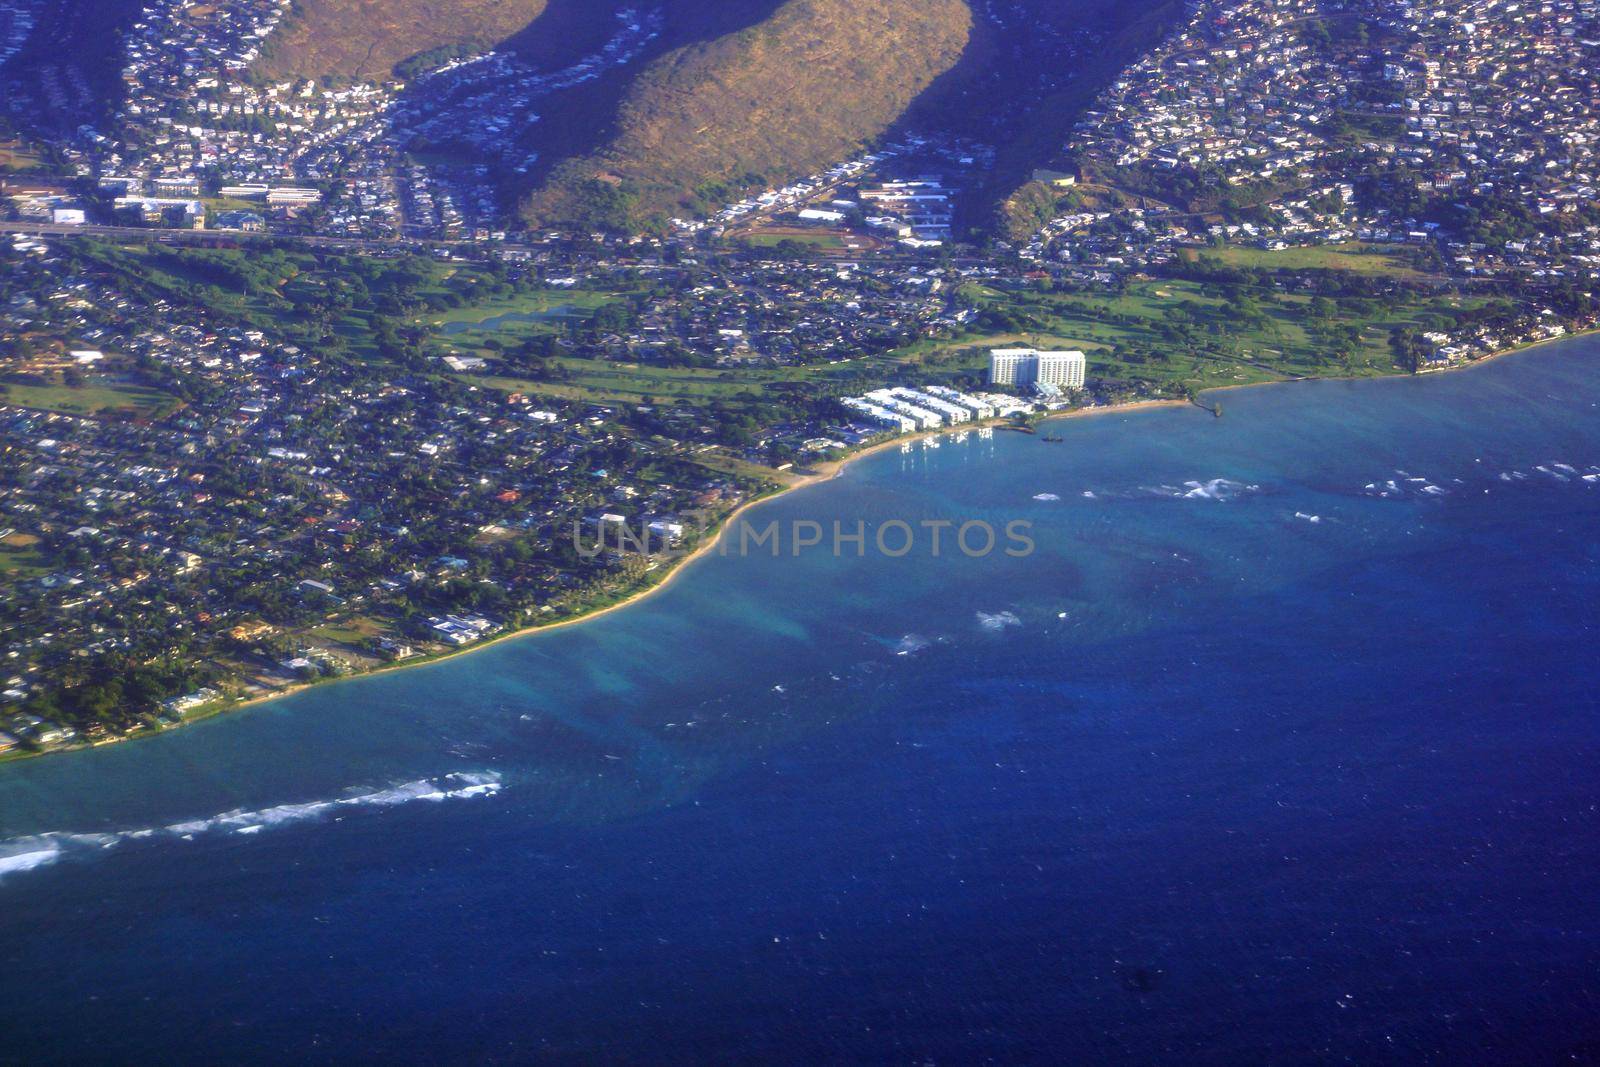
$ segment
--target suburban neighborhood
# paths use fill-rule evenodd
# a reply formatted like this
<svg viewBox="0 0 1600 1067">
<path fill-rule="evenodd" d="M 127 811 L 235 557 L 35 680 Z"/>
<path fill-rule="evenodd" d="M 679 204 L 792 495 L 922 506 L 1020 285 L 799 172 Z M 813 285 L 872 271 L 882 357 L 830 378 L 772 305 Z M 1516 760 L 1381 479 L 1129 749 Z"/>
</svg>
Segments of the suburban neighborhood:
<svg viewBox="0 0 1600 1067">
<path fill-rule="evenodd" d="M 50 134 L 50 157 L 0 172 L 0 593 L 0 743 L 21 751 L 118 738 L 313 681 L 458 649 L 501 634 L 572 618 L 649 587 L 736 508 L 869 444 L 942 429 L 1032 430 L 1041 415 L 1146 400 L 1196 401 L 1201 389 L 1285 378 L 1429 372 L 1593 327 L 1600 216 L 1594 209 L 1597 9 L 1593 3 L 1233 1 L 1189 4 L 1157 44 L 1085 99 L 1069 139 L 1021 180 L 998 233 L 973 213 L 1001 151 L 973 136 L 909 129 L 817 171 L 642 232 L 518 225 L 498 187 L 503 175 L 537 163 L 520 136 L 554 95 L 623 68 L 665 30 L 654 6 L 622 9 L 597 52 L 573 66 L 544 71 L 512 51 L 453 51 L 381 81 L 262 78 L 257 64 L 289 7 L 274 0 L 156 0 L 130 26 L 117 76 L 126 93 L 108 120 Z M 4 105 L 19 148 L 47 137 L 38 115 L 86 89 L 45 65 L 15 84 Z M 31 0 L 0 5 L 0 65 L 31 31 Z M 652 531 L 654 543 L 584 554 L 581 535 L 617 527 Z M 1089 56 L 1106 41 L 1088 32 L 1053 41 L 1062 54 Z M 979 13 L 999 27 L 1024 16 L 997 0 Z M 1040 76 L 1039 92 L 1077 92 L 1074 75 Z"/>
</svg>

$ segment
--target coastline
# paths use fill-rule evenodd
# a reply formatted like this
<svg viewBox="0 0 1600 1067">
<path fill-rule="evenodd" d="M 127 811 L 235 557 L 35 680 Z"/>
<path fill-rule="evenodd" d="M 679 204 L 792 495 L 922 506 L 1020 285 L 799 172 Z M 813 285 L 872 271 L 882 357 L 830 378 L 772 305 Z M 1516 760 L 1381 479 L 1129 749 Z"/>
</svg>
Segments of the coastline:
<svg viewBox="0 0 1600 1067">
<path fill-rule="evenodd" d="M 747 500 L 720 518 L 692 553 L 666 562 L 660 577 L 611 604 L 556 621 L 505 632 L 466 647 L 452 649 L 341 676 L 298 683 L 243 698 L 231 698 L 168 727 L 143 730 L 118 737 L 36 751 L 16 750 L 0 753 L 0 764 L 115 745 L 154 737 L 272 701 L 343 682 L 353 682 L 407 670 L 440 665 L 506 643 L 589 622 L 632 606 L 668 587 L 694 563 L 716 550 L 731 525 L 748 511 L 802 489 L 834 479 L 855 462 L 894 447 L 929 438 L 987 428 L 1010 426 L 1008 419 L 996 418 L 890 437 L 809 468 L 772 491 Z M 1369 376 L 1330 375 L 1224 385 L 1203 389 L 1198 395 L 1317 381 L 1374 381 L 1421 377 L 1465 371 L 1543 346 L 1600 333 L 1600 327 L 1530 342 L 1487 354 L 1464 363 L 1411 374 L 1398 373 Z M 1045 414 L 1043 422 L 1197 405 L 1188 398 L 1146 398 L 1117 404 L 1080 408 Z"/>
<path fill-rule="evenodd" d="M 729 526 L 747 511 L 797 490 L 834 478 L 855 461 L 905 441 L 951 431 L 946 429 L 920 432 L 879 442 L 840 458 L 826 462 L 774 490 L 745 501 L 722 517 L 708 532 L 709 536 L 690 554 L 670 561 L 657 579 L 611 604 L 560 620 L 508 631 L 467 646 L 393 663 L 350 674 L 302 682 L 242 698 L 229 698 L 168 727 L 141 730 L 117 737 L 92 742 L 60 746 L 39 751 L 17 750 L 0 753 L 1 764 L 122 744 L 160 736 L 216 718 L 315 689 L 416 669 L 440 665 L 508 642 L 587 623 L 633 605 L 668 587 L 693 563 L 715 550 Z"/>
<path fill-rule="evenodd" d="M 814 485 L 834 479 L 855 462 L 902 444 L 974 429 L 1002 427 L 1007 421 L 999 418 L 952 427 L 945 427 L 899 435 L 867 446 L 836 459 L 824 461 L 774 490 L 741 503 L 715 524 L 702 544 L 689 554 L 670 561 L 658 579 L 611 604 L 564 619 L 501 633 L 472 645 L 333 678 L 305 682 L 222 705 L 175 726 L 88 745 L 52 750 L 65 752 L 88 747 L 98 747 L 161 734 L 208 719 L 313 689 L 441 664 L 520 639 L 587 623 L 634 605 L 669 587 L 695 562 L 716 551 L 729 527 L 748 511 Z M 1190 401 L 1180 398 L 1158 398 L 1051 413 L 1046 421 L 1174 407 L 1190 407 Z"/>
</svg>

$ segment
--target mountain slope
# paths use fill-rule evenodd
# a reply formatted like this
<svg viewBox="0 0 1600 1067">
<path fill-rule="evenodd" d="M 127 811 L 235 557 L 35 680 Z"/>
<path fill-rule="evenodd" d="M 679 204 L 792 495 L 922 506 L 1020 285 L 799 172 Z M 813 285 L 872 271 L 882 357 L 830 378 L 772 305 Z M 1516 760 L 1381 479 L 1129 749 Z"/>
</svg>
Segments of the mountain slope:
<svg viewBox="0 0 1600 1067">
<path fill-rule="evenodd" d="M 589 215 L 598 223 L 615 224 L 649 215 L 681 212 L 699 193 L 760 179 L 774 181 L 812 170 L 844 157 L 894 124 L 914 101 L 959 61 L 972 29 L 972 14 L 964 0 L 786 0 L 765 20 L 743 30 L 679 48 L 655 60 L 627 87 L 608 137 L 596 151 L 559 165 L 524 206 L 533 221 Z"/>
<path fill-rule="evenodd" d="M 382 80 L 388 77 L 397 63 L 418 54 L 453 45 L 488 48 L 520 32 L 543 13 L 549 0 L 297 0 L 293 11 L 266 42 L 256 71 L 269 78 L 340 76 L 353 79 Z"/>
<path fill-rule="evenodd" d="M 1075 79 L 1055 91 L 1030 98 L 1028 107 L 1019 110 L 1022 121 L 1013 123 L 999 140 L 1000 149 L 995 168 L 974 204 L 978 226 L 1016 241 L 1025 240 L 1054 216 L 1060 192 L 1047 183 L 1030 180 L 1031 172 L 1040 167 L 1069 171 L 1073 166 L 1061 156 L 1075 124 L 1105 86 L 1118 77 L 1124 68 L 1161 40 L 1182 12 L 1176 0 L 1082 0 L 1078 12 L 1085 22 L 1102 27 L 1106 33 L 1095 50 L 1075 66 Z"/>
<path fill-rule="evenodd" d="M 0 68 L 0 111 L 7 111 L 22 127 L 55 136 L 65 135 L 81 124 L 103 122 L 123 100 L 126 89 L 120 77 L 125 32 L 141 16 L 141 0 L 49 0 L 32 9 L 37 24 L 15 55 Z"/>
</svg>

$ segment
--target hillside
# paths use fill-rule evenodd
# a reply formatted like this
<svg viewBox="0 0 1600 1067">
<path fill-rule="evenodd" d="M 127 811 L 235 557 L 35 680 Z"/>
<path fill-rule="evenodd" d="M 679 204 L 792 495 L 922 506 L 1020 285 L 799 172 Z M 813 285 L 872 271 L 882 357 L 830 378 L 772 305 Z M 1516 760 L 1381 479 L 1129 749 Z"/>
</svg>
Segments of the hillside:
<svg viewBox="0 0 1600 1067">
<path fill-rule="evenodd" d="M 428 152 L 496 168 L 501 203 L 537 225 L 574 223 L 625 230 L 661 218 L 710 212 L 757 186 L 777 184 L 839 161 L 892 128 L 992 145 L 993 165 L 961 194 L 961 226 L 980 232 L 1025 231 L 1054 207 L 1050 188 L 1028 183 L 1035 168 L 1054 164 L 1082 110 L 1122 66 L 1162 36 L 1176 6 L 1167 0 L 297 0 L 291 16 L 270 38 L 256 72 L 266 75 L 381 79 L 421 54 L 437 62 L 458 46 L 514 52 L 540 73 L 591 62 L 635 14 L 648 12 L 651 34 L 628 58 L 503 115 L 503 153 L 490 146 L 467 120 L 427 131 Z"/>
<path fill-rule="evenodd" d="M 381 80 L 389 76 L 396 64 L 417 54 L 457 45 L 487 48 L 519 33 L 543 13 L 549 0 L 297 0 L 293 12 L 268 40 L 255 70 L 268 78 L 336 76 L 355 79 Z"/>
<path fill-rule="evenodd" d="M 580 216 L 605 225 L 683 211 L 701 194 L 717 201 L 732 187 L 758 179 L 774 181 L 819 168 L 846 156 L 893 125 L 920 95 L 959 63 L 972 31 L 972 14 L 964 0 L 787 0 L 762 21 L 741 30 L 678 48 L 652 61 L 624 91 L 612 123 L 594 150 L 558 165 L 525 204 L 525 214 L 535 222 Z"/>
<path fill-rule="evenodd" d="M 1061 154 L 1075 124 L 1103 87 L 1116 78 L 1125 67 L 1162 39 L 1181 12 L 1174 0 L 1084 0 L 1077 13 L 1086 21 L 1107 31 L 1098 49 L 1077 68 L 1075 79 L 1055 91 L 1041 94 L 1026 107 L 1012 109 L 1017 119 L 1001 130 L 996 166 L 974 207 L 975 223 L 982 228 L 1021 242 L 1055 216 L 1059 191 L 1029 177 L 1036 168 L 1073 169 Z"/>
<path fill-rule="evenodd" d="M 137 0 L 45 0 L 32 10 L 36 27 L 17 52 L 0 70 L 0 108 L 25 128 L 58 137 L 84 123 L 102 122 L 122 101 L 126 88 L 119 77 L 123 34 L 140 17 L 141 5 Z"/>
</svg>

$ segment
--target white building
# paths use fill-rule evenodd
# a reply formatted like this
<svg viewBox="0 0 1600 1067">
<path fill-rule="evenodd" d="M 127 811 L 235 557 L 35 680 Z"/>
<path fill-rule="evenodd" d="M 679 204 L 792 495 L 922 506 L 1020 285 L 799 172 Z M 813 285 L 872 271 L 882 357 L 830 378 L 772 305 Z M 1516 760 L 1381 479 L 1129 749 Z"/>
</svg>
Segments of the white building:
<svg viewBox="0 0 1600 1067">
<path fill-rule="evenodd" d="M 902 432 L 908 432 L 916 429 L 917 425 L 911 418 L 861 398 L 844 398 L 841 402 L 847 407 L 880 424 L 889 426 Z"/>
<path fill-rule="evenodd" d="M 965 409 L 975 417 L 981 419 L 992 418 L 996 413 L 994 406 L 981 399 L 945 386 L 932 385 L 925 388 L 925 392 Z"/>
<path fill-rule="evenodd" d="M 973 412 L 930 393 L 904 388 L 896 388 L 891 391 L 895 396 L 913 406 L 940 415 L 948 425 L 954 426 L 971 420 Z"/>
<path fill-rule="evenodd" d="M 990 383 L 995 385 L 1028 386 L 1037 384 L 1076 389 L 1084 388 L 1086 374 L 1086 358 L 1083 352 L 1075 350 L 1052 352 L 1045 352 L 1034 349 L 991 349 Z"/>
<path fill-rule="evenodd" d="M 944 424 L 944 417 L 938 413 L 911 403 L 895 395 L 894 391 L 889 389 L 880 389 L 866 394 L 865 399 L 891 411 L 909 417 L 917 424 L 917 428 L 925 430 L 937 428 Z"/>
<path fill-rule="evenodd" d="M 278 206 L 307 206 L 321 203 L 322 193 L 314 188 L 288 187 L 271 187 L 266 193 L 266 198 L 269 205 Z"/>
</svg>

